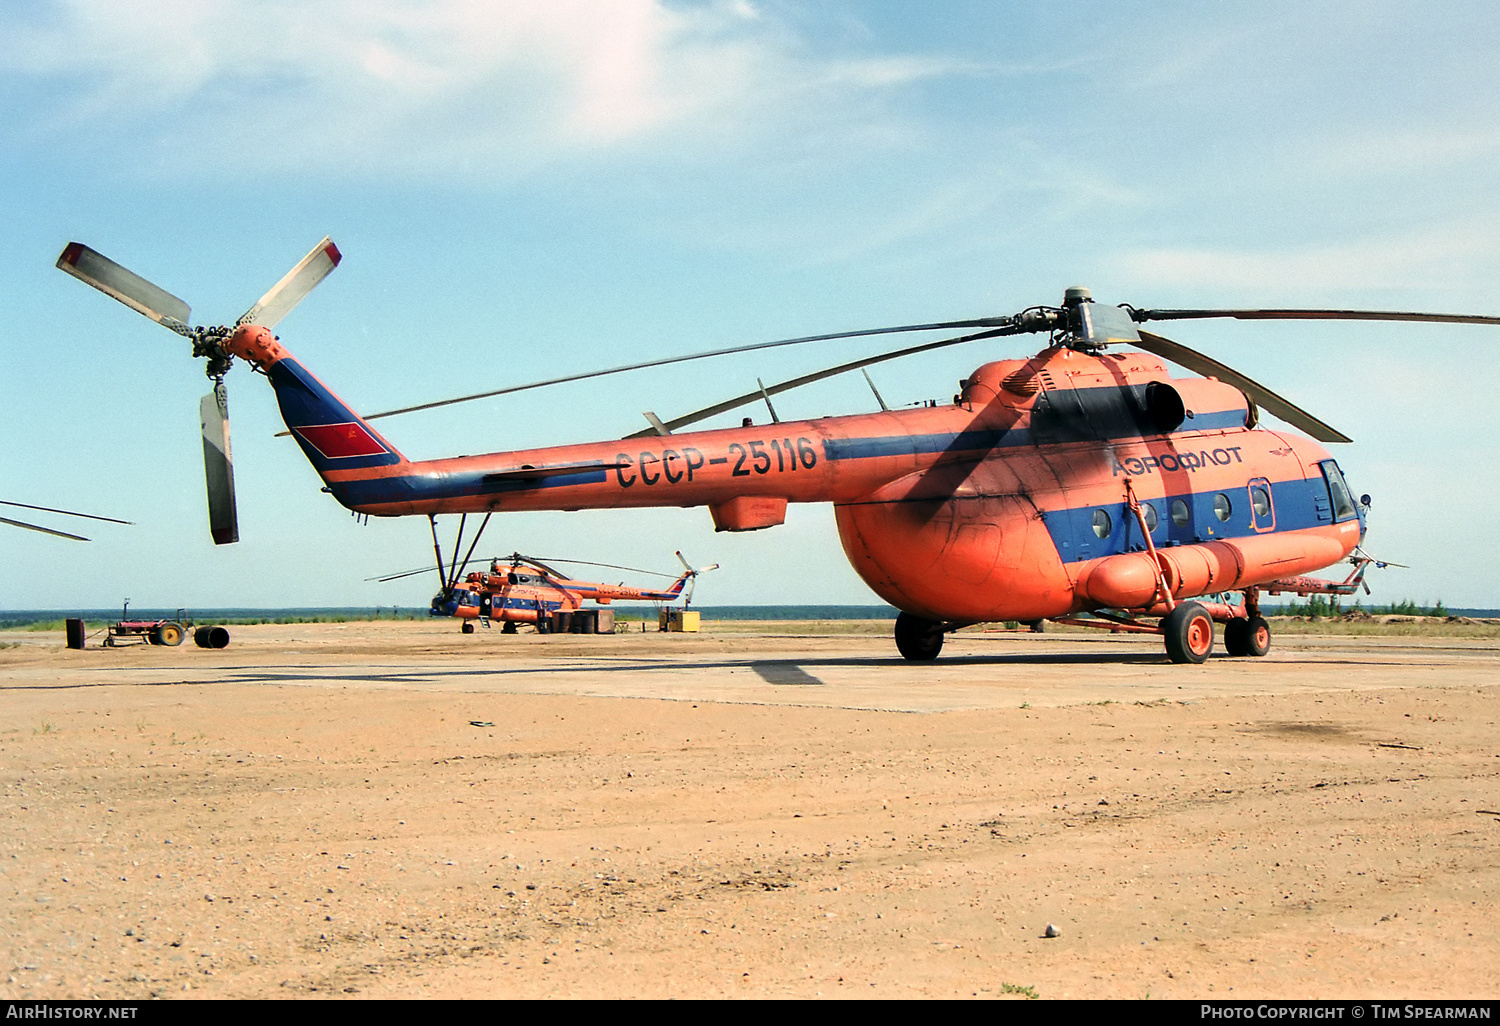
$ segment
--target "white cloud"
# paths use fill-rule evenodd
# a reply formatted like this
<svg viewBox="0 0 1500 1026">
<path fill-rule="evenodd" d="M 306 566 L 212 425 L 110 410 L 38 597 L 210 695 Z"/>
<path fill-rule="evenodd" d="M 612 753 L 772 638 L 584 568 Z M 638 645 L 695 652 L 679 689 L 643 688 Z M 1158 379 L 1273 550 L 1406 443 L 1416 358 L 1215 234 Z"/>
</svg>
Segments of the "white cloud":
<svg viewBox="0 0 1500 1026">
<path fill-rule="evenodd" d="M 941 59 L 874 57 L 818 61 L 807 56 L 786 31 L 745 0 L 678 8 L 657 0 L 340 0 L 312 5 L 281 0 L 156 0 L 136 4 L 60 0 L 44 14 L 9 14 L 0 37 L 0 74 L 37 87 L 25 121 L 12 125 L 34 138 L 81 133 L 116 152 L 135 153 L 142 166 L 157 162 L 146 151 L 171 140 L 189 141 L 202 158 L 197 174 L 235 148 L 262 169 L 331 166 L 419 172 L 522 170 L 564 155 L 606 150 L 665 135 L 678 142 L 723 135 L 730 123 L 752 131 L 773 130 L 779 120 L 814 117 L 833 97 L 896 87 L 932 76 L 971 73 L 975 68 Z"/>
</svg>

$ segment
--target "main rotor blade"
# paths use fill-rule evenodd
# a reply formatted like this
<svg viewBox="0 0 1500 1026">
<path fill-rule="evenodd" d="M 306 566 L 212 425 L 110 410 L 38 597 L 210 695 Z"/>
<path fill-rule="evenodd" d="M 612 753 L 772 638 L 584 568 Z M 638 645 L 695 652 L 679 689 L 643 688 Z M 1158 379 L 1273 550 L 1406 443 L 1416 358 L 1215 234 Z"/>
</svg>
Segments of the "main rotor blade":
<svg viewBox="0 0 1500 1026">
<path fill-rule="evenodd" d="M 853 370 L 906 356 L 972 341 L 1020 333 L 1030 330 L 1013 324 L 1002 328 L 928 343 L 850 362 L 761 388 L 669 421 L 662 425 L 670 431 L 699 422 L 721 413 L 764 400 L 766 395 L 774 395 Z M 651 437 L 657 434 L 654 427 L 627 435 L 625 438 Z"/>
<path fill-rule="evenodd" d="M 418 568 L 377 577 L 365 578 L 366 583 L 372 581 L 379 583 L 384 583 L 409 577 L 429 573 L 433 568 L 425 565 Z"/>
<path fill-rule="evenodd" d="M 237 321 L 237 325 L 253 324 L 272 329 L 325 277 L 339 264 L 342 256 L 329 237 L 325 237 L 317 246 Z"/>
<path fill-rule="evenodd" d="M 665 573 L 638 568 L 583 560 L 548 557 L 536 557 L 540 559 L 545 559 L 551 562 L 574 565 L 582 565 L 621 570 L 672 579 L 674 574 Z"/>
<path fill-rule="evenodd" d="M 82 513 L 9 501 L 0 500 L 0 505 L 3 505 L 96 520 L 125 525 L 132 527 L 134 523 L 113 518 Z"/>
<path fill-rule="evenodd" d="M 90 539 L 77 535 L 7 518 L 0 517 L 0 523 L 74 540 L 88 542 Z"/>
<path fill-rule="evenodd" d="M 185 302 L 81 243 L 70 241 L 58 258 L 56 266 L 155 321 L 184 336 L 191 337 L 192 333 L 188 325 L 191 316 L 189 307 Z"/>
<path fill-rule="evenodd" d="M 239 541 L 227 405 L 227 392 L 221 380 L 215 386 L 214 391 L 203 397 L 200 406 L 207 499 L 211 533 L 216 546 Z"/>
<path fill-rule="evenodd" d="M 364 415 L 364 419 L 369 420 L 425 410 L 544 387 L 679 363 L 811 342 L 835 340 L 885 334 L 933 330 L 949 330 L 957 328 L 1009 326 L 1014 321 L 1013 317 L 988 317 L 964 320 L 860 330 L 783 339 L 629 364 L 606 369 L 547 379 L 464 396 Z"/>
<path fill-rule="evenodd" d="M 1238 388 L 1263 409 L 1323 442 L 1352 442 L 1350 438 L 1264 386 L 1214 359 L 1181 344 L 1146 331 L 1141 331 L 1138 347 L 1205 376 L 1212 376 Z"/>
<path fill-rule="evenodd" d="M 1500 317 L 1488 316 L 1412 312 L 1321 309 L 1305 309 L 1141 310 L 1131 309 L 1130 314 L 1135 321 L 1227 318 L 1246 320 L 1348 320 L 1459 323 L 1500 325 Z"/>
</svg>

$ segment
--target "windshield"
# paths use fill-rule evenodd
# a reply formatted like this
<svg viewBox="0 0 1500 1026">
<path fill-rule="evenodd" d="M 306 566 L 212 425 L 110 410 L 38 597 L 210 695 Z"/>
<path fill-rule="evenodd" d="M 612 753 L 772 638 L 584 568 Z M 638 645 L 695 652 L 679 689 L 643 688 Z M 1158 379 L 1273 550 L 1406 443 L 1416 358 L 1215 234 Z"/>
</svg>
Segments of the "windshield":
<svg viewBox="0 0 1500 1026">
<path fill-rule="evenodd" d="M 1333 511 L 1335 522 L 1347 520 L 1357 515 L 1354 502 L 1342 474 L 1335 461 L 1329 460 L 1320 464 L 1328 489 Z"/>
</svg>

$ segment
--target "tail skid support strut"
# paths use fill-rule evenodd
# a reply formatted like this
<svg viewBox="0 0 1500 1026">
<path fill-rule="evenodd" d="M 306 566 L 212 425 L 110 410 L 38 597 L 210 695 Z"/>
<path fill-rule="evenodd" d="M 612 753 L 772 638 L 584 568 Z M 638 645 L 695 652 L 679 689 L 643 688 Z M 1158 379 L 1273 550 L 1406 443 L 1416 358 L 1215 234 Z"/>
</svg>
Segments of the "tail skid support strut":
<svg viewBox="0 0 1500 1026">
<path fill-rule="evenodd" d="M 458 558 L 458 552 L 461 547 L 467 520 L 467 514 L 462 514 L 453 548 L 453 557 L 448 569 L 444 570 L 444 561 L 437 535 L 435 514 L 428 515 L 434 548 L 436 569 L 439 573 L 441 591 L 445 594 L 452 590 L 465 571 L 474 551 L 494 512 L 488 511 L 474 534 L 461 563 Z"/>
</svg>

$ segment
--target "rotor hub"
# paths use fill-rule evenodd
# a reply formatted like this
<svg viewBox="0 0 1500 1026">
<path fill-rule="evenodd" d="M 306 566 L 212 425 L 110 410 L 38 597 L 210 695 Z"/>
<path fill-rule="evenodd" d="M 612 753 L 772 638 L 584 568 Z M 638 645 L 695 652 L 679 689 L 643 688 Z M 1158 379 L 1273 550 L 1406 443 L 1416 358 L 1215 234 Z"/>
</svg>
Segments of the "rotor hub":
<svg viewBox="0 0 1500 1026">
<path fill-rule="evenodd" d="M 231 366 L 233 356 L 225 348 L 223 344 L 230 330 L 222 326 L 206 327 L 200 326 L 192 329 L 193 356 L 205 358 L 208 362 L 205 368 L 205 376 L 220 382 Z"/>
</svg>

